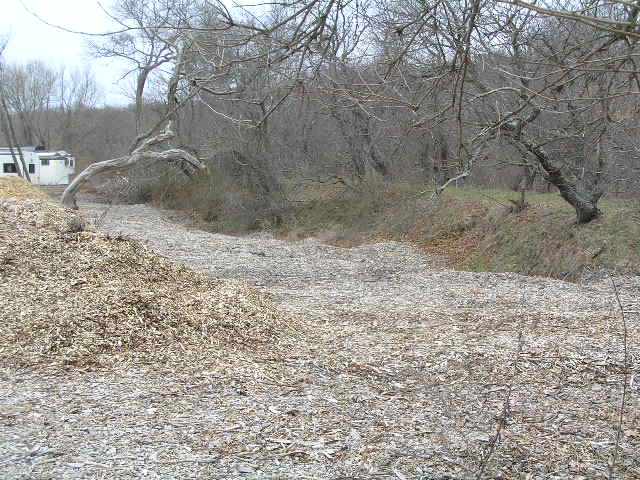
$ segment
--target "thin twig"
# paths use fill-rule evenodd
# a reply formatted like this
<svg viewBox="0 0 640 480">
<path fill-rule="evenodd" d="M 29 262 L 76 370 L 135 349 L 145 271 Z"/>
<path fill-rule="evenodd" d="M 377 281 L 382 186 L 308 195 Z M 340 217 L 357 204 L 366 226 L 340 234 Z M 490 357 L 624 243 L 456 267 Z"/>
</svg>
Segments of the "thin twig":
<svg viewBox="0 0 640 480">
<path fill-rule="evenodd" d="M 515 359 L 513 373 L 508 385 L 502 411 L 498 421 L 496 432 L 489 442 L 489 446 L 481 462 L 481 467 L 476 478 L 477 480 L 481 480 L 490 459 L 495 450 L 496 446 L 500 442 L 502 430 L 508 425 L 508 421 L 511 414 L 510 407 L 510 400 L 513 388 L 513 383 L 518 371 L 518 366 L 523 348 L 523 333 L 521 327 L 518 336 L 518 346 Z"/>
<path fill-rule="evenodd" d="M 624 355 L 623 364 L 623 389 L 620 403 L 616 435 L 616 439 L 614 449 L 609 466 L 609 472 L 608 479 L 613 480 L 614 478 L 616 465 L 618 460 L 620 442 L 622 435 L 622 426 L 624 417 L 624 413 L 627 401 L 627 396 L 629 372 L 628 341 L 628 331 L 626 317 L 624 308 L 620 299 L 619 290 L 611 273 L 610 277 L 616 301 L 620 311 L 623 327 L 623 351 Z"/>
</svg>

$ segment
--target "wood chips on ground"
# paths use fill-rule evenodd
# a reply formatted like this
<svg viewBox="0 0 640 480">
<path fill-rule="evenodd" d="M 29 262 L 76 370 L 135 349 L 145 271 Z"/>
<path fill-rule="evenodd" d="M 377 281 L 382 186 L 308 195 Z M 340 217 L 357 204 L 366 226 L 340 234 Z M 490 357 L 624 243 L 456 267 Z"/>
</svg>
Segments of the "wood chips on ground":
<svg viewBox="0 0 640 480">
<path fill-rule="evenodd" d="M 9 197 L 17 199 L 29 199 L 50 200 L 50 197 L 42 190 L 37 187 L 32 185 L 23 179 L 17 176 L 10 176 L 8 177 L 0 178 L 0 197 Z"/>
<path fill-rule="evenodd" d="M 7 479 L 476 479 L 640 479 L 639 279 L 595 274 L 581 284 L 521 275 L 460 272 L 434 266 L 415 249 L 394 241 L 344 250 L 310 241 L 291 244 L 267 236 L 231 237 L 184 228 L 159 211 L 143 205 L 114 206 L 80 205 L 86 217 L 97 219 L 99 233 L 77 230 L 82 221 L 51 203 L 0 198 L 0 272 L 3 291 L 16 302 L 1 304 L 0 435 L 0 470 Z M 611 286 L 616 283 L 625 314 L 622 318 Z M 262 287 L 262 294 L 242 282 Z M 168 261 L 151 250 L 182 263 Z"/>
</svg>

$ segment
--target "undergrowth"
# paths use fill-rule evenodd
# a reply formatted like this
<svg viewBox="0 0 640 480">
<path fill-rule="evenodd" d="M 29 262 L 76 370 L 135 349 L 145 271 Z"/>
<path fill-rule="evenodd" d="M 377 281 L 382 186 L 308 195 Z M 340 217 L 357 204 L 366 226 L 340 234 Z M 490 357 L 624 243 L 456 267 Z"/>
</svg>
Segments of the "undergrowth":
<svg viewBox="0 0 640 480">
<path fill-rule="evenodd" d="M 293 240 L 313 235 L 343 246 L 372 241 L 393 240 L 407 242 L 428 253 L 444 255 L 452 267 L 474 271 L 506 271 L 574 280 L 591 270 L 611 270 L 640 275 L 640 206 L 637 201 L 607 200 L 601 202 L 603 217 L 585 225 L 576 225 L 574 210 L 556 194 L 529 194 L 526 199 L 528 206 L 523 212 L 513 213 L 511 200 L 517 199 L 518 193 L 507 191 L 449 188 L 436 203 L 432 201 L 429 192 L 421 192 L 418 186 L 376 184 L 338 191 L 315 185 L 305 200 L 289 209 L 287 219 L 278 232 L 283 236 Z"/>
<path fill-rule="evenodd" d="M 348 246 L 375 241 L 400 241 L 410 243 L 427 253 L 444 255 L 451 267 L 474 271 L 507 271 L 573 280 L 591 270 L 613 270 L 640 275 L 640 206 L 637 201 L 605 200 L 601 201 L 602 217 L 585 225 L 576 225 L 574 210 L 556 194 L 527 194 L 527 207 L 522 212 L 512 213 L 512 201 L 518 198 L 518 193 L 507 191 L 450 188 L 434 203 L 428 191 L 417 185 L 370 182 L 353 188 L 340 183 L 298 182 L 292 181 L 284 185 L 289 200 L 284 207 L 275 208 L 273 204 L 262 199 L 251 200 L 251 193 L 228 186 L 199 182 L 188 188 L 184 184 L 171 189 L 172 194 L 161 199 L 156 192 L 155 202 L 171 208 L 184 209 L 188 206 L 197 210 L 207 230 L 236 232 L 267 228 L 280 237 L 294 241 L 312 236 L 340 246 Z"/>
<path fill-rule="evenodd" d="M 167 170 L 153 177 L 151 181 L 133 181 L 125 201 L 149 203 L 169 209 L 187 211 L 200 222 L 203 228 L 214 232 L 239 233 L 262 229 L 269 229 L 279 224 L 283 202 L 280 187 L 266 178 L 255 173 L 259 169 L 252 169 L 248 175 L 243 172 L 224 172 L 222 169 L 210 166 L 211 173 L 207 175 L 194 175 L 189 177 L 175 170 Z"/>
</svg>

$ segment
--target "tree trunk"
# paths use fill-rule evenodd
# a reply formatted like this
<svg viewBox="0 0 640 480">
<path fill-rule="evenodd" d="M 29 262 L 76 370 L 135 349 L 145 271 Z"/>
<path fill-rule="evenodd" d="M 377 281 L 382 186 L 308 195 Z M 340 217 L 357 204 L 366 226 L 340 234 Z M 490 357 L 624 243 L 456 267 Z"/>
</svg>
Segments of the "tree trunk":
<svg viewBox="0 0 640 480">
<path fill-rule="evenodd" d="M 178 111 L 181 105 L 181 103 L 178 97 L 178 89 L 183 67 L 183 52 L 184 46 L 178 50 L 173 73 L 168 82 L 167 93 L 167 115 L 168 121 L 172 123 L 176 137 L 180 138 L 181 131 L 180 124 L 180 116 Z"/>
<path fill-rule="evenodd" d="M 519 138 L 518 140 L 528 151 L 534 155 L 546 174 L 546 179 L 558 189 L 563 199 L 573 206 L 576 213 L 578 224 L 585 224 L 597 218 L 601 215 L 601 211 L 598 209 L 597 204 L 602 195 L 603 191 L 597 190 L 589 192 L 581 192 L 578 187 L 577 182 L 564 174 L 560 168 L 553 164 L 547 153 L 541 146 L 533 144 L 531 141 L 525 138 Z"/>
<path fill-rule="evenodd" d="M 139 71 L 136 82 L 135 101 L 135 121 L 136 135 L 140 135 L 143 127 L 143 114 L 144 112 L 143 97 L 147 79 L 151 70 L 147 66 Z"/>
<path fill-rule="evenodd" d="M 442 132 L 439 129 L 433 136 L 434 147 L 433 166 L 433 170 L 437 185 L 438 184 L 445 184 L 451 177 L 449 169 L 449 152 L 446 138 Z"/>
<path fill-rule="evenodd" d="M 4 112 L 0 112 L 0 120 L 2 123 L 2 131 L 8 142 L 8 146 L 13 162 L 15 168 L 17 173 L 21 178 L 23 175 L 18 158 L 14 150 L 13 146 L 13 142 L 10 135 L 5 121 Z"/>
<path fill-rule="evenodd" d="M 353 110 L 354 122 L 356 141 L 359 145 L 359 149 L 367 153 L 367 156 L 370 164 L 377 173 L 384 177 L 388 176 L 388 168 L 381 158 L 371 135 L 370 126 L 370 118 L 364 114 L 362 110 L 354 105 Z"/>
<path fill-rule="evenodd" d="M 4 117 L 3 127 L 4 133 L 9 143 L 9 148 L 17 173 L 28 181 L 31 182 L 30 176 L 20 146 L 18 145 L 11 117 L 5 101 L 4 96 L 0 97 L 2 112 L 0 112 L 0 117 Z M 14 151 L 14 145 L 18 151 L 19 163 Z"/>
<path fill-rule="evenodd" d="M 336 106 L 330 106 L 331 114 L 338 123 L 340 132 L 344 140 L 348 144 L 352 166 L 355 174 L 361 181 L 366 177 L 368 165 L 382 177 L 387 177 L 389 173 L 388 169 L 385 163 L 382 159 L 371 136 L 369 124 L 370 120 L 360 109 L 357 105 L 348 107 L 351 112 L 350 119 L 345 118 L 345 113 L 344 109 L 340 112 Z"/>
<path fill-rule="evenodd" d="M 76 210 L 78 209 L 75 197 L 77 190 L 88 180 L 100 174 L 107 172 L 122 171 L 130 168 L 139 161 L 156 161 L 160 160 L 173 162 L 174 161 L 184 162 L 194 169 L 203 172 L 208 173 L 207 167 L 194 156 L 182 149 L 172 149 L 160 152 L 148 151 L 150 147 L 171 139 L 176 135 L 171 131 L 169 125 L 164 132 L 154 137 L 147 139 L 141 146 L 137 148 L 129 155 L 92 164 L 79 174 L 65 190 L 62 196 L 62 204 L 67 207 Z"/>
</svg>

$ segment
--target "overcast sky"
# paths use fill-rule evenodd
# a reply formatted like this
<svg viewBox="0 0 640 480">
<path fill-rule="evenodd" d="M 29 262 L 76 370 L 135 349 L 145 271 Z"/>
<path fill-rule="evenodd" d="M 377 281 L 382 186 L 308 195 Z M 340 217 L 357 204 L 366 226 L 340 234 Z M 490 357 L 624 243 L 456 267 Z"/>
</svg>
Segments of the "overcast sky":
<svg viewBox="0 0 640 480">
<path fill-rule="evenodd" d="M 130 84 L 128 80 L 119 81 L 126 70 L 126 65 L 103 59 L 98 60 L 90 58 L 85 52 L 83 36 L 65 32 L 45 24 L 26 11 L 21 3 L 48 22 L 70 29 L 96 33 L 107 31 L 111 25 L 109 19 L 94 0 L 22 0 L 2 0 L 2 8 L 0 19 L 0 35 L 9 35 L 9 42 L 4 56 L 8 62 L 22 62 L 35 59 L 43 60 L 54 67 L 82 68 L 90 64 L 104 94 L 105 102 L 109 104 L 121 104 L 129 102 L 121 93 Z M 108 6 L 111 0 L 103 0 L 103 5 Z"/>
</svg>

